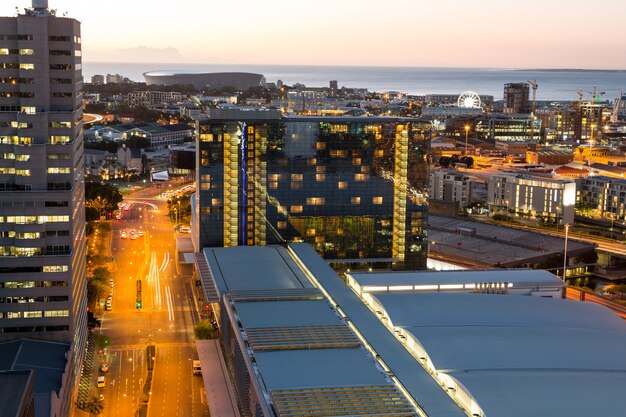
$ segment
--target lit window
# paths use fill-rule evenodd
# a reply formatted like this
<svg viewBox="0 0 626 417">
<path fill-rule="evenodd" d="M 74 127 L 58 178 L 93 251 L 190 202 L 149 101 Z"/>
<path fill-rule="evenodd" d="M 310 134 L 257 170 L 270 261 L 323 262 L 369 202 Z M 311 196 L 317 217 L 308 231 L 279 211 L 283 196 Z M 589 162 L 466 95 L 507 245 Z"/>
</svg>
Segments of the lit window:
<svg viewBox="0 0 626 417">
<path fill-rule="evenodd" d="M 22 113 L 29 114 L 36 114 L 36 108 L 32 106 L 21 106 L 20 108 L 20 112 Z"/>
<path fill-rule="evenodd" d="M 15 171 L 17 176 L 31 176 L 31 171 L 29 170 L 17 170 Z"/>
<path fill-rule="evenodd" d="M 50 174 L 70 174 L 70 168 L 68 167 L 50 167 L 47 169 L 47 173 Z"/>
<path fill-rule="evenodd" d="M 299 205 L 295 206 L 291 206 L 290 209 L 290 213 L 302 213 L 303 211 L 303 206 Z"/>
<path fill-rule="evenodd" d="M 303 174 L 291 174 L 291 180 L 294 181 L 303 181 Z"/>
<path fill-rule="evenodd" d="M 325 198 L 321 197 L 310 197 L 312 198 L 307 198 L 306 201 L 307 205 L 324 205 L 325 203 Z"/>
<path fill-rule="evenodd" d="M 212 198 L 214 199 L 211 199 L 211 205 L 215 207 L 216 206 L 220 206 L 221 202 L 220 199 L 216 198 Z"/>
<path fill-rule="evenodd" d="M 50 144 L 62 144 L 69 143 L 71 139 L 70 136 L 65 135 L 63 136 L 50 136 L 49 141 Z"/>
<path fill-rule="evenodd" d="M 68 266 L 66 265 L 53 265 L 49 266 L 44 266 L 43 268 L 43 272 L 67 272 L 68 270 Z"/>
<path fill-rule="evenodd" d="M 351 199 L 351 203 L 354 205 L 359 205 L 361 201 L 361 198 L 359 197 L 352 197 Z"/>
<path fill-rule="evenodd" d="M 324 243 L 325 239 L 324 236 L 316 236 L 315 239 L 315 243 Z"/>
<path fill-rule="evenodd" d="M 21 162 L 25 162 L 30 160 L 30 155 L 26 154 L 22 155 L 16 155 L 15 158 L 16 160 Z"/>
<path fill-rule="evenodd" d="M 322 150 L 326 148 L 326 143 L 324 142 L 317 142 L 316 145 L 316 149 L 318 150 Z"/>
<path fill-rule="evenodd" d="M 377 149 L 376 151 L 375 149 L 374 156 L 377 157 L 383 157 L 384 155 L 384 150 L 382 149 Z"/>
<path fill-rule="evenodd" d="M 19 65 L 19 69 L 26 70 L 33 70 L 35 69 L 34 64 L 28 63 L 20 63 Z"/>
<path fill-rule="evenodd" d="M 269 184 L 269 188 L 272 189 L 277 189 L 278 187 L 278 181 L 270 181 Z"/>
<path fill-rule="evenodd" d="M 366 181 L 367 179 L 367 174 L 362 174 L 363 173 L 359 174 L 354 174 L 354 180 L 357 181 Z"/>
<path fill-rule="evenodd" d="M 379 205 L 383 203 L 383 197 L 373 197 L 372 202 L 375 205 Z"/>
<path fill-rule="evenodd" d="M 20 49 L 19 52 L 20 55 L 33 55 L 34 53 L 33 49 Z"/>
<path fill-rule="evenodd" d="M 308 229 L 306 229 L 306 236 L 315 236 L 316 234 L 316 229 L 312 228 Z"/>
<path fill-rule="evenodd" d="M 348 187 L 348 183 L 345 181 L 339 181 L 338 184 L 338 189 L 347 189 Z"/>
<path fill-rule="evenodd" d="M 316 173 L 326 173 L 326 167 L 324 166 L 317 166 L 316 169 Z"/>
<path fill-rule="evenodd" d="M 9 55 L 9 49 L 7 48 L 0 48 L 0 55 Z"/>
<path fill-rule="evenodd" d="M 316 181 L 318 182 L 325 181 L 326 177 L 325 174 L 316 174 Z"/>
<path fill-rule="evenodd" d="M 281 221 L 277 222 L 277 228 L 280 229 L 286 229 L 287 227 L 287 222 L 285 221 Z"/>
<path fill-rule="evenodd" d="M 354 165 L 361 165 L 361 160 L 362 162 L 361 158 L 353 158 L 352 163 Z"/>
</svg>

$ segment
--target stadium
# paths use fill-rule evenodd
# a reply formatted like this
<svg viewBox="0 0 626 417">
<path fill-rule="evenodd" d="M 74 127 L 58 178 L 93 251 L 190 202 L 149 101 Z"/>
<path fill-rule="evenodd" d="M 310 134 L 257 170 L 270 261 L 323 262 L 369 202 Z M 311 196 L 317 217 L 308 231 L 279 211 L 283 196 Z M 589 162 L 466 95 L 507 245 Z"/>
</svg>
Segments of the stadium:
<svg viewBox="0 0 626 417">
<path fill-rule="evenodd" d="M 195 73 L 194 72 L 161 70 L 143 73 L 145 80 L 148 85 L 186 85 L 190 84 L 199 89 L 217 89 L 230 86 L 240 90 L 245 90 L 252 87 L 265 86 L 265 77 L 261 74 L 242 72 Z"/>
</svg>

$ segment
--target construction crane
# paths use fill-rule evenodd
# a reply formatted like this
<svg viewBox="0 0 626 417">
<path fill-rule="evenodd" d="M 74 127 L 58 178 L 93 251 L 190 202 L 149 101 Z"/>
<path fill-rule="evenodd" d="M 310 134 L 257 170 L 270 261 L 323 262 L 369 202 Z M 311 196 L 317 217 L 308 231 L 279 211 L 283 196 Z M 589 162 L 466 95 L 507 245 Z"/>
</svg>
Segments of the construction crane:
<svg viewBox="0 0 626 417">
<path fill-rule="evenodd" d="M 531 141 L 534 140 L 534 123 L 536 107 L 536 92 L 538 87 L 538 83 L 534 80 L 528 80 L 527 82 L 529 83 L 532 88 L 533 92 L 533 100 L 531 114 Z"/>
<path fill-rule="evenodd" d="M 597 91 L 597 86 L 594 86 L 592 91 L 587 92 L 592 95 L 592 99 L 594 103 L 598 101 L 602 95 L 607 94 L 603 91 Z"/>
</svg>

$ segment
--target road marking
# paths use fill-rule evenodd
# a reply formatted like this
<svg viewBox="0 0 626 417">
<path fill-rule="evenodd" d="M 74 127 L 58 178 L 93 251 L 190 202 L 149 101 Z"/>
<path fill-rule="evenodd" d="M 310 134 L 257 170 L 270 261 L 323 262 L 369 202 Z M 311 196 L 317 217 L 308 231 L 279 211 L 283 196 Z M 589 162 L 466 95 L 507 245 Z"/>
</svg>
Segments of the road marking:
<svg viewBox="0 0 626 417">
<path fill-rule="evenodd" d="M 170 321 L 174 321 L 174 306 L 170 287 L 166 285 L 165 288 L 167 305 L 168 313 L 168 317 Z"/>
<path fill-rule="evenodd" d="M 169 252 L 165 252 L 163 261 L 160 268 L 159 267 L 159 271 L 164 272 L 169 264 L 170 258 Z"/>
</svg>

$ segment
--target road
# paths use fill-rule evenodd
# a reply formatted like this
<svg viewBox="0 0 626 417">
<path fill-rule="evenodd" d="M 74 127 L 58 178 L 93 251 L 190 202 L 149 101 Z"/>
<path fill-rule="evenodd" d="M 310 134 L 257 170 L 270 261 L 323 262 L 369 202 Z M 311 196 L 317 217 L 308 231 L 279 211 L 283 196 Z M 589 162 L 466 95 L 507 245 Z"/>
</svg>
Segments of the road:
<svg viewBox="0 0 626 417">
<path fill-rule="evenodd" d="M 111 249 L 115 262 L 113 308 L 104 314 L 101 330 L 110 340 L 106 360 L 109 364 L 106 388 L 102 389 L 105 405 L 103 416 L 134 416 L 142 399 L 149 398 L 148 417 L 182 416 L 203 417 L 208 416 L 208 406 L 202 402 L 202 379 L 191 374 L 192 359 L 198 359 L 193 342 L 193 329 L 197 319 L 189 277 L 178 276 L 174 263 L 175 239 L 173 225 L 167 216 L 166 202 L 152 197 L 161 191 L 154 187 L 130 195 L 125 201 L 132 203 L 130 209 L 123 211 L 123 219 L 112 222 Z M 149 360 L 154 360 L 153 380 L 150 394 L 143 389 L 148 374 L 147 365 Z M 146 347 L 150 344 L 156 345 L 155 358 L 147 357 Z M 130 230 L 140 231 L 140 227 L 144 232 L 144 236 L 131 239 Z M 138 308 L 138 281 L 141 281 L 141 308 Z M 122 238 L 122 230 L 126 230 L 128 237 Z"/>
</svg>

